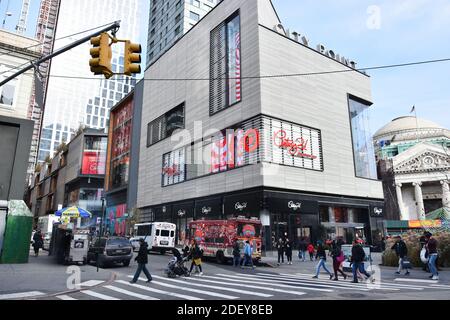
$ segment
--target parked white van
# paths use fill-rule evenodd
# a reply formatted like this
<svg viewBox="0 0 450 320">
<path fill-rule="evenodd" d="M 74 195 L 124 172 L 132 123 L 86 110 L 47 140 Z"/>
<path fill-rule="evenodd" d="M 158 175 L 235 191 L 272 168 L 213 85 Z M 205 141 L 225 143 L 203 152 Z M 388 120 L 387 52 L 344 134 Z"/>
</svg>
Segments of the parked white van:
<svg viewBox="0 0 450 320">
<path fill-rule="evenodd" d="M 175 237 L 176 225 L 171 223 L 161 222 L 155 222 L 151 223 L 146 223 L 136 224 L 134 227 L 134 236 L 130 240 L 132 244 L 134 251 L 139 251 L 139 239 L 142 238 L 146 241 L 148 245 L 149 251 L 156 251 L 162 254 L 174 248 L 175 246 Z"/>
</svg>

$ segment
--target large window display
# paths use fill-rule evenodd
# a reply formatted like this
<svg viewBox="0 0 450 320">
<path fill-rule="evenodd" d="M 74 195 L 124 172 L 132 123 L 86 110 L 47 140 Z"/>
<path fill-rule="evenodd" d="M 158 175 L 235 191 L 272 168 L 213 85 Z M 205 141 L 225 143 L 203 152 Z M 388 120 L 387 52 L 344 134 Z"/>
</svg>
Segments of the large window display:
<svg viewBox="0 0 450 320">
<path fill-rule="evenodd" d="M 377 179 L 377 175 L 375 155 L 371 131 L 370 130 L 370 105 L 355 97 L 351 96 L 349 98 L 349 108 L 351 124 L 355 169 L 355 173 L 357 177 L 372 179 Z"/>
<path fill-rule="evenodd" d="M 132 119 L 132 100 L 129 100 L 127 103 L 112 112 L 113 124 L 113 130 L 111 144 L 112 153 L 111 154 L 110 187 L 112 189 L 126 185 L 128 181 L 130 157 L 131 141 Z"/>
<path fill-rule="evenodd" d="M 319 171 L 323 170 L 323 164 L 321 134 L 319 130 L 264 116 L 259 116 L 243 122 L 236 126 L 219 132 L 215 135 L 206 137 L 190 145 L 163 155 L 162 180 L 162 185 L 166 186 L 212 174 L 216 174 L 244 166 L 266 162 Z"/>
<path fill-rule="evenodd" d="M 85 141 L 83 154 L 82 169 L 82 175 L 104 175 L 106 166 L 107 139 L 106 137 L 86 136 Z"/>
<path fill-rule="evenodd" d="M 240 17 L 237 13 L 218 26 L 211 32 L 210 45 L 210 113 L 212 115 L 232 105 L 241 101 L 242 94 L 241 89 L 241 42 Z"/>
<path fill-rule="evenodd" d="M 163 186 L 173 185 L 184 181 L 185 179 L 185 168 L 186 164 L 185 155 L 185 148 L 182 148 L 163 155 L 162 183 Z"/>
<path fill-rule="evenodd" d="M 17 77 L 6 84 L 2 86 L 0 86 L 0 106 L 11 108 L 14 104 L 15 100 L 14 102 L 16 92 L 16 88 L 18 83 Z M 0 80 L 3 80 L 8 77 L 13 73 L 9 71 L 10 70 L 15 67 L 11 66 L 9 66 L 2 64 L 0 64 Z"/>
</svg>

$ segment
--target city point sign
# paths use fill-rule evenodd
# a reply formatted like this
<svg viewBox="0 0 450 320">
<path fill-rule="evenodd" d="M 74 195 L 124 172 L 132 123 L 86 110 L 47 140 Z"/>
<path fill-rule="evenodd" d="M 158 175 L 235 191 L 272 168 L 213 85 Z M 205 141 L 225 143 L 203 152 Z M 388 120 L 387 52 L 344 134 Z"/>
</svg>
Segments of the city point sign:
<svg viewBox="0 0 450 320">
<path fill-rule="evenodd" d="M 345 57 L 337 53 L 333 50 L 327 48 L 322 44 L 318 44 L 314 50 L 347 66 L 353 69 L 356 69 L 356 62 Z M 276 24 L 273 29 L 277 32 L 311 49 L 309 39 L 305 36 L 295 31 L 291 32 L 289 29 L 285 29 L 282 24 Z"/>
</svg>

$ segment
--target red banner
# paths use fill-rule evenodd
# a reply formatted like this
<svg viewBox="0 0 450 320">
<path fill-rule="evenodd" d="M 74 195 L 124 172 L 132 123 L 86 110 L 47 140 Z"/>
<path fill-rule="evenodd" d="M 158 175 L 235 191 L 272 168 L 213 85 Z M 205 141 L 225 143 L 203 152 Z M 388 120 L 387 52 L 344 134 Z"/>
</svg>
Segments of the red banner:
<svg viewBox="0 0 450 320">
<path fill-rule="evenodd" d="M 92 151 L 85 151 L 83 154 L 82 170 L 82 174 L 85 175 L 104 175 L 105 173 L 105 157 L 103 156 L 98 152 Z"/>
</svg>

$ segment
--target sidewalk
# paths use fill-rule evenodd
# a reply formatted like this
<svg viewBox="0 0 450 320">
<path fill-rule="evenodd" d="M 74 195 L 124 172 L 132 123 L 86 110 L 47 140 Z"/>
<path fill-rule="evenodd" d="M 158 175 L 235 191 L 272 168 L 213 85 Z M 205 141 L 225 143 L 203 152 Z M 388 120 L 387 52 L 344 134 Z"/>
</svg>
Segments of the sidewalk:
<svg viewBox="0 0 450 320">
<path fill-rule="evenodd" d="M 54 261 L 54 257 L 49 257 L 47 251 L 41 251 L 39 257 L 34 257 L 34 252 L 30 249 L 30 256 L 27 264 L 0 264 L 0 299 L 5 295 L 14 293 L 29 292 L 37 291 L 46 295 L 70 291 L 67 286 L 67 281 L 70 275 L 66 272 L 69 266 L 59 265 Z M 91 280 L 96 280 L 99 284 L 108 281 L 113 277 L 113 272 L 107 270 L 99 269 L 98 274 L 96 268 L 88 265 L 84 266 L 78 266 L 80 271 L 81 283 Z"/>
</svg>

